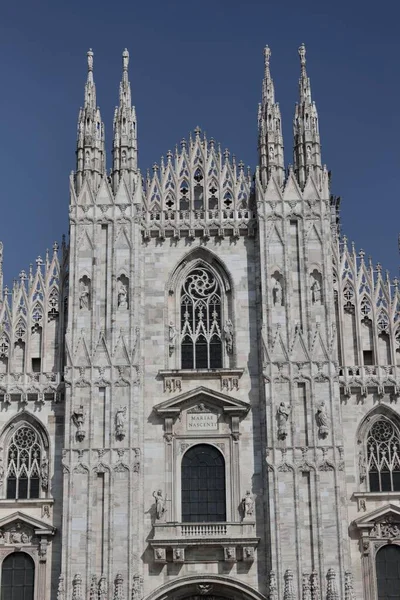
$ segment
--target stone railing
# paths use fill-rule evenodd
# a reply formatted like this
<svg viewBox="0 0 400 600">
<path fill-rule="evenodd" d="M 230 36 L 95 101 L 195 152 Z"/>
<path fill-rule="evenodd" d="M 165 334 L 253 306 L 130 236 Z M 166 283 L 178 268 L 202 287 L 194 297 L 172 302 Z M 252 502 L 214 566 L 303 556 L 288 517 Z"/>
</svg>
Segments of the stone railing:
<svg viewBox="0 0 400 600">
<path fill-rule="evenodd" d="M 396 396 L 400 395 L 400 367 L 395 365 L 373 365 L 369 366 L 365 365 L 358 365 L 354 366 L 348 366 L 338 367 L 339 382 L 345 395 L 351 395 L 353 388 L 359 388 L 359 392 L 365 397 L 368 393 L 368 388 L 375 388 L 378 394 L 382 396 L 386 393 L 391 393 Z"/>
<path fill-rule="evenodd" d="M 222 553 L 223 560 L 233 562 L 237 560 L 250 561 L 254 560 L 254 555 L 259 539 L 255 534 L 255 523 L 251 521 L 245 521 L 238 523 L 227 522 L 209 523 L 154 523 L 154 536 L 149 542 L 153 549 L 155 562 L 163 563 L 168 561 L 168 556 L 171 555 L 174 562 L 183 562 L 192 549 L 200 545 L 208 550 L 210 557 L 215 557 L 218 561 L 218 547 Z M 195 560 L 194 554 L 190 560 Z"/>
<path fill-rule="evenodd" d="M 215 209 L 213 210 L 171 210 L 151 212 L 144 211 L 142 217 L 142 225 L 144 237 L 149 239 L 152 235 L 164 238 L 167 237 L 196 237 L 197 234 L 204 237 L 231 235 L 238 237 L 242 234 L 254 235 L 256 224 L 256 214 L 252 211 L 248 209 L 233 210 L 223 209 Z"/>
</svg>

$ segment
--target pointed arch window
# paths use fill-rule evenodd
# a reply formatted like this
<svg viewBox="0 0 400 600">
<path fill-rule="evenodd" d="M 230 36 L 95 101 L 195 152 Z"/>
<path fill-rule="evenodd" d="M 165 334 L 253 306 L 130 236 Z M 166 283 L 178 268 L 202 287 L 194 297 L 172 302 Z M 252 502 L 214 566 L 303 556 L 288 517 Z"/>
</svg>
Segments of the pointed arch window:
<svg viewBox="0 0 400 600">
<path fill-rule="evenodd" d="M 221 290 L 220 285 L 212 271 L 204 267 L 198 267 L 189 272 L 182 286 L 181 295 L 181 369 L 222 368 L 222 336 L 221 331 L 222 313 Z"/>
<path fill-rule="evenodd" d="M 367 467 L 369 482 L 369 490 L 373 492 L 400 491 L 400 437 L 399 432 L 393 423 L 389 419 L 381 418 L 374 422 L 368 433 L 366 442 L 367 460 Z"/>
<path fill-rule="evenodd" d="M 48 482 L 48 462 L 42 446 L 41 440 L 36 430 L 28 424 L 24 423 L 14 432 L 9 442 L 7 452 L 7 485 L 6 487 L 8 499 L 28 499 L 39 498 L 40 494 L 40 487 L 47 488 Z"/>
</svg>

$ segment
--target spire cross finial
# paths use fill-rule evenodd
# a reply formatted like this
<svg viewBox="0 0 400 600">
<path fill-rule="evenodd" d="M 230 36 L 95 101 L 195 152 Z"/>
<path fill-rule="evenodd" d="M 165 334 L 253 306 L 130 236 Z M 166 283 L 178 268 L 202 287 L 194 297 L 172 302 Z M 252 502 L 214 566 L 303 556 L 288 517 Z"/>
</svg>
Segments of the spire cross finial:
<svg viewBox="0 0 400 600">
<path fill-rule="evenodd" d="M 91 47 L 87 53 L 88 71 L 91 72 L 93 71 L 93 52 Z"/>
<path fill-rule="evenodd" d="M 125 48 L 122 55 L 123 59 L 123 70 L 126 71 L 128 70 L 129 60 L 129 53 L 127 49 Z"/>
</svg>

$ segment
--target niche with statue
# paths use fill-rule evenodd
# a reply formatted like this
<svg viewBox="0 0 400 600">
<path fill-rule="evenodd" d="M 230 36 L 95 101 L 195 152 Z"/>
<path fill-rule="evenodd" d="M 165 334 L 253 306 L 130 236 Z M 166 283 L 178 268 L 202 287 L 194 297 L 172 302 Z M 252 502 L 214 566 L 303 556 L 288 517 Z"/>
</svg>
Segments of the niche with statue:
<svg viewBox="0 0 400 600">
<path fill-rule="evenodd" d="M 311 301 L 313 305 L 318 305 L 322 304 L 323 300 L 322 295 L 322 276 L 320 272 L 315 268 L 310 275 L 310 285 Z"/>
<path fill-rule="evenodd" d="M 275 271 L 271 278 L 272 288 L 272 298 L 273 306 L 278 307 L 284 306 L 284 293 L 283 276 L 279 271 Z"/>
<path fill-rule="evenodd" d="M 122 273 L 117 280 L 117 295 L 118 309 L 122 311 L 129 309 L 129 279 Z"/>
</svg>

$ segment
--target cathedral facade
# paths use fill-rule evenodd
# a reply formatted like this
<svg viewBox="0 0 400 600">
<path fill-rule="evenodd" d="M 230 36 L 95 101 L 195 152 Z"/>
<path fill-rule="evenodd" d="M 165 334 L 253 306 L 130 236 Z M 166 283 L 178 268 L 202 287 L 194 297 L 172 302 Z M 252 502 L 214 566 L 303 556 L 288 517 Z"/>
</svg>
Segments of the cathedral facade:
<svg viewBox="0 0 400 600">
<path fill-rule="evenodd" d="M 92 52 L 88 51 L 88 71 L 83 109 L 79 110 L 76 171 L 70 175 L 69 243 L 56 244 L 8 289 L 2 282 L 3 249 L 0 244 L 0 587 L 2 600 L 361 600 L 400 599 L 400 301 L 398 283 L 349 245 L 339 229 L 339 199 L 330 194 L 330 175 L 322 162 L 318 115 L 306 69 L 305 47 L 300 47 L 299 99 L 294 113 L 294 165 L 285 168 L 281 116 L 270 71 L 270 52 L 267 46 L 258 121 L 259 164 L 252 172 L 198 129 L 142 177 L 137 164 L 137 124 L 128 77 L 128 51 L 124 51 L 118 106 L 115 110 L 111 171 L 106 171 L 104 127 L 96 100 Z"/>
</svg>

